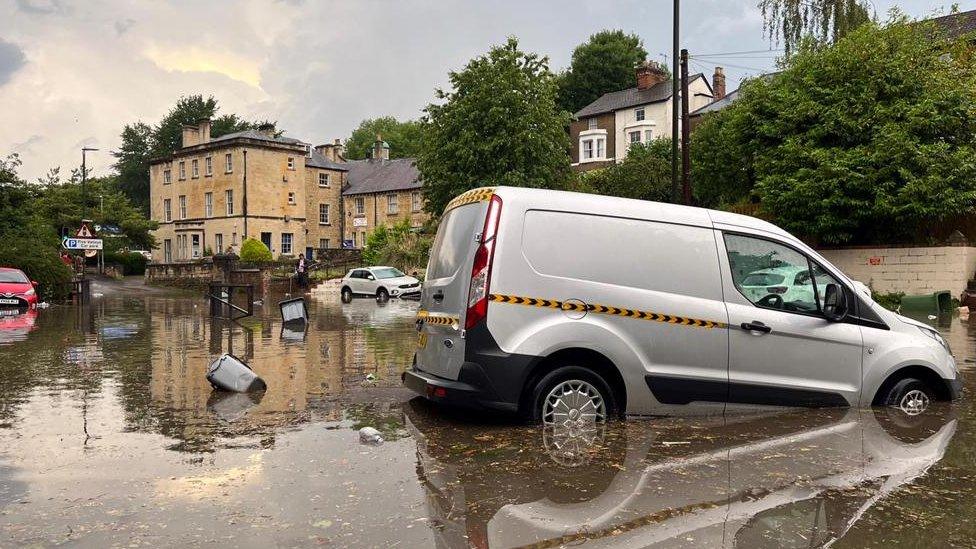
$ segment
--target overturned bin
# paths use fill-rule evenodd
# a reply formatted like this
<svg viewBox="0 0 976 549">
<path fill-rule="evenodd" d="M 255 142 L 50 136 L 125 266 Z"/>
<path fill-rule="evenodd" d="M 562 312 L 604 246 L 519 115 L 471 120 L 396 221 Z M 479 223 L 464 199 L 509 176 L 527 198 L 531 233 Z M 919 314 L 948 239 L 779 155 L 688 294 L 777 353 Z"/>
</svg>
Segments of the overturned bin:
<svg viewBox="0 0 976 549">
<path fill-rule="evenodd" d="M 937 314 L 949 312 L 952 308 L 952 300 L 950 292 L 947 289 L 930 294 L 918 295 L 907 295 L 902 298 L 901 303 L 901 308 L 902 312 L 913 312 Z"/>
<path fill-rule="evenodd" d="M 218 390 L 238 392 L 264 391 L 267 387 L 264 381 L 252 371 L 250 367 L 239 359 L 229 354 L 223 354 L 211 363 L 206 376 L 212 387 Z"/>
</svg>

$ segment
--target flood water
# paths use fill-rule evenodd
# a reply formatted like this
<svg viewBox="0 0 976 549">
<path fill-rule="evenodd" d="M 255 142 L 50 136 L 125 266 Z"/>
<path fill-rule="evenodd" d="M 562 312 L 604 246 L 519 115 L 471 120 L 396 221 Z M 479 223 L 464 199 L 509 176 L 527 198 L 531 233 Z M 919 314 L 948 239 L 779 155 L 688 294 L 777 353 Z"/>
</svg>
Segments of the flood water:
<svg viewBox="0 0 976 549">
<path fill-rule="evenodd" d="M 0 546 L 241 546 L 513 547 L 518 546 L 803 547 L 976 546 L 976 415 L 968 370 L 976 359 L 976 321 L 936 320 L 960 361 L 968 385 L 962 400 L 915 421 L 889 410 L 832 409 L 753 416 L 636 420 L 580 431 L 555 431 L 432 408 L 399 387 L 399 374 L 412 360 L 416 303 L 359 300 L 343 305 L 336 296 L 310 300 L 310 326 L 305 332 L 283 329 L 273 302 L 258 308 L 256 316 L 235 323 L 210 320 L 206 301 L 194 294 L 173 294 L 128 287 L 107 288 L 89 307 L 54 307 L 29 316 L 0 319 Z M 224 351 L 243 358 L 267 381 L 268 391 L 260 395 L 214 394 L 204 377 L 209 360 Z M 357 430 L 364 425 L 379 428 L 387 441 L 377 446 L 360 444 Z"/>
</svg>

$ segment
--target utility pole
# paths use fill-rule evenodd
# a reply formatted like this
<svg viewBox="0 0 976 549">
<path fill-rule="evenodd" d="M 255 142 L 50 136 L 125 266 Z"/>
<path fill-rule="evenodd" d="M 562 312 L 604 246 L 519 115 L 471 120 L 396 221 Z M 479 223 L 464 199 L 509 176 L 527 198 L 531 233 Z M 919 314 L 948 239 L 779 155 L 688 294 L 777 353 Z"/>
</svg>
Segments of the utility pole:
<svg viewBox="0 0 976 549">
<path fill-rule="evenodd" d="M 672 59 L 672 156 L 672 198 L 675 203 L 680 201 L 679 188 L 678 165 L 679 159 L 678 126 L 678 112 L 679 90 L 677 77 L 679 70 L 679 0 L 673 0 L 673 36 Z"/>
<path fill-rule="evenodd" d="M 690 175 L 690 160 L 689 137 L 690 133 L 689 118 L 689 94 L 688 53 L 687 49 L 682 49 L 680 54 L 681 88 L 681 147 L 682 169 L 682 192 L 683 200 L 685 205 L 691 205 L 692 201 L 692 195 Z"/>
</svg>

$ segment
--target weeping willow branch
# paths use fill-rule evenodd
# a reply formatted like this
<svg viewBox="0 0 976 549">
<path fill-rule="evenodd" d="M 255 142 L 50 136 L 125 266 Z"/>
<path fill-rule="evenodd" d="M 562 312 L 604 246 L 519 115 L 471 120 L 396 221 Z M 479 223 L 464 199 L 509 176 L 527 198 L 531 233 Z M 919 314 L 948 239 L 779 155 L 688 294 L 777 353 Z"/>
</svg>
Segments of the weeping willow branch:
<svg viewBox="0 0 976 549">
<path fill-rule="evenodd" d="M 869 9 L 869 0 L 759 0 L 758 5 L 764 18 L 764 31 L 773 43 L 783 45 L 787 56 L 794 50 L 804 36 L 809 35 L 820 42 L 834 42 L 858 26 L 871 20 L 873 16 Z"/>
</svg>

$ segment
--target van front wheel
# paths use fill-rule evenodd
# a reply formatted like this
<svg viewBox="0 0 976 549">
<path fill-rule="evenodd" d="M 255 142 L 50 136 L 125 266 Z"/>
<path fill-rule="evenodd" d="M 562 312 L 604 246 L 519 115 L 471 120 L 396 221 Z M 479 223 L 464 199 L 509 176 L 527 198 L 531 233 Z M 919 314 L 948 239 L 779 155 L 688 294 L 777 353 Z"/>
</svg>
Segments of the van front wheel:
<svg viewBox="0 0 976 549">
<path fill-rule="evenodd" d="M 536 386 L 533 401 L 533 419 L 548 426 L 582 427 L 594 423 L 604 423 L 617 412 L 613 394 L 608 385 L 599 375 L 585 368 L 574 366 L 563 366 L 551 372 L 542 378 Z"/>
<path fill-rule="evenodd" d="M 885 405 L 899 409 L 909 416 L 916 416 L 924 413 L 935 399 L 935 395 L 932 389 L 925 383 L 918 379 L 909 377 L 901 380 L 892 386 L 884 400 Z"/>
</svg>

